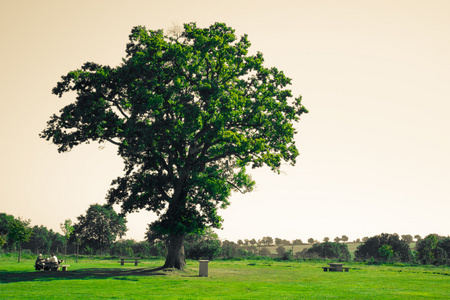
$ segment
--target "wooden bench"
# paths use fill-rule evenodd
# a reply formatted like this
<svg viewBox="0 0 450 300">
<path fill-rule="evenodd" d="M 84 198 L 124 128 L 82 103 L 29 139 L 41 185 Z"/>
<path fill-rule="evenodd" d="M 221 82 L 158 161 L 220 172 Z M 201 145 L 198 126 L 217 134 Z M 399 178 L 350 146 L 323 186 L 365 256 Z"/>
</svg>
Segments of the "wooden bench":
<svg viewBox="0 0 450 300">
<path fill-rule="evenodd" d="M 351 268 L 347 267 L 343 267 L 343 268 L 345 272 L 349 272 L 349 269 Z"/>
<path fill-rule="evenodd" d="M 333 271 L 333 268 L 329 267 L 322 267 L 324 271 L 325 272 L 329 271 Z"/>
<path fill-rule="evenodd" d="M 134 257 L 136 258 L 130 257 L 120 257 L 118 262 L 120 262 L 123 267 L 124 263 L 133 263 L 134 261 L 136 267 L 137 265 L 138 267 L 138 263 L 140 262 L 140 257 Z"/>
<path fill-rule="evenodd" d="M 61 271 L 67 271 L 67 268 L 71 266 L 69 265 L 60 265 L 61 269 Z"/>
</svg>

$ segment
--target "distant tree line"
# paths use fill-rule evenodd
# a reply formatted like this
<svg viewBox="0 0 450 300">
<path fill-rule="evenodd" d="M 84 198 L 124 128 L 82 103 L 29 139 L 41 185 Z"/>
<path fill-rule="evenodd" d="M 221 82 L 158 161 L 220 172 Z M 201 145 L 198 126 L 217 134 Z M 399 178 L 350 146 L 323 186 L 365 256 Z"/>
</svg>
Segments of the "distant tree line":
<svg viewBox="0 0 450 300">
<path fill-rule="evenodd" d="M 166 243 L 163 236 L 156 236 L 149 229 L 145 241 L 137 242 L 131 239 L 120 239 L 127 231 L 125 218 L 117 214 L 111 206 L 95 204 L 89 207 L 85 214 L 77 217 L 77 222 L 72 222 L 69 218 L 60 224 L 63 235 L 43 226 L 30 226 L 30 220 L 24 220 L 5 213 L 0 213 L 0 246 L 3 252 L 18 251 L 20 260 L 20 255 L 23 249 L 36 255 L 40 253 L 47 254 L 54 252 L 60 254 L 70 254 L 124 256 L 139 256 L 144 258 L 157 257 L 164 257 L 167 253 Z M 301 239 L 297 239 L 290 241 L 280 238 L 264 237 L 258 240 L 254 239 L 246 239 L 235 242 L 221 239 L 210 228 L 205 231 L 188 235 L 185 241 L 185 247 L 186 257 L 190 259 L 241 259 L 246 258 L 269 257 L 286 260 L 297 259 L 330 259 L 340 261 L 351 261 L 351 256 L 347 246 L 348 236 L 337 237 L 330 243 L 330 238 L 326 237 L 320 242 L 313 238 L 309 238 L 307 243 L 303 243 Z M 402 262 L 422 264 L 450 265 L 450 238 L 432 234 L 422 238 L 418 235 L 414 236 L 382 233 L 382 234 L 353 241 L 360 243 L 354 254 L 355 261 L 365 261 L 369 263 L 379 263 Z M 294 253 L 295 246 L 308 245 L 301 250 Z M 415 238 L 416 242 L 415 248 L 411 250 L 410 245 Z"/>
</svg>

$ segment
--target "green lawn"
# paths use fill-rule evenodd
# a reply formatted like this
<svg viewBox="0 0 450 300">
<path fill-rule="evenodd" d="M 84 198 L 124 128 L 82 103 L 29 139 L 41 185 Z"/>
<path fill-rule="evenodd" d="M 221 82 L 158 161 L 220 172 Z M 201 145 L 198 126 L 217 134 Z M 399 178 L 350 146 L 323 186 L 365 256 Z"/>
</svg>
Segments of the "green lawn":
<svg viewBox="0 0 450 300">
<path fill-rule="evenodd" d="M 188 261 L 187 270 L 182 272 L 156 269 L 164 263 L 160 260 L 145 261 L 137 267 L 132 264 L 121 266 L 114 260 L 83 260 L 78 263 L 68 261 L 71 266 L 67 272 L 53 272 L 33 271 L 33 261 L 29 260 L 20 263 L 14 262 L 0 262 L 0 299 L 102 299 L 270 299 L 450 299 L 450 268 L 397 266 L 367 266 L 362 264 L 348 263 L 351 268 L 350 272 L 323 272 L 321 266 L 326 266 L 325 262 L 285 262 L 263 261 L 212 261 L 209 265 L 209 278 L 198 277 L 198 261 Z"/>
</svg>

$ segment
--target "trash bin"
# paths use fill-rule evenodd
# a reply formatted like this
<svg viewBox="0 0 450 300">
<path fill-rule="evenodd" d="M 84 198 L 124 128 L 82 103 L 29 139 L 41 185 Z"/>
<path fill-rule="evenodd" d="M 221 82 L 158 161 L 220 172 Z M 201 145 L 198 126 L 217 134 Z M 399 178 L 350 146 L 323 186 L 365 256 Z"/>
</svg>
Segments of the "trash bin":
<svg viewBox="0 0 450 300">
<path fill-rule="evenodd" d="M 199 260 L 199 276 L 202 277 L 208 277 L 208 266 L 209 260 Z"/>
</svg>

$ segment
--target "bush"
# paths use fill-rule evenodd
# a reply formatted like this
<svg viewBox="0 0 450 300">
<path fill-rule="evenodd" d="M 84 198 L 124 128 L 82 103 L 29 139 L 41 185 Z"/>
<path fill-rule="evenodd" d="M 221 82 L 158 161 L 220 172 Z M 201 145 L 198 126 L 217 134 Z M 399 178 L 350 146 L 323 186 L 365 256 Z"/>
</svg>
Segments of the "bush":
<svg viewBox="0 0 450 300">
<path fill-rule="evenodd" d="M 397 234 L 391 234 L 381 233 L 383 234 L 369 238 L 362 244 L 358 246 L 355 252 L 355 256 L 356 260 L 365 260 L 372 259 L 380 262 L 385 261 L 387 255 L 391 261 L 411 262 L 412 256 L 409 246 L 405 241 L 401 240 Z M 392 256 L 387 253 L 386 250 L 392 251 Z M 387 246 L 391 246 L 388 250 Z"/>
<path fill-rule="evenodd" d="M 306 257 L 319 257 L 325 259 L 336 259 L 340 261 L 350 261 L 351 257 L 350 253 L 346 244 L 335 243 L 329 242 L 323 242 L 325 243 L 315 244 L 310 248 L 306 250 Z"/>
</svg>

